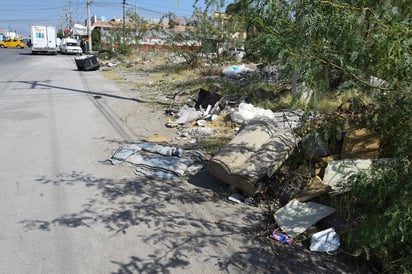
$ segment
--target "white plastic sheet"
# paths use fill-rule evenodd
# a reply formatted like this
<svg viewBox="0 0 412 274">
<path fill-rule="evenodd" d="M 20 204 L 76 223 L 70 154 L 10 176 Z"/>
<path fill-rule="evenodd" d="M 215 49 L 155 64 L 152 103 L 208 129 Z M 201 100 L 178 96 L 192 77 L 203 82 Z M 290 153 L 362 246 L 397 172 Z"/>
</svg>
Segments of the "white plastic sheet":
<svg viewBox="0 0 412 274">
<path fill-rule="evenodd" d="M 249 121 L 256 117 L 263 116 L 272 119 L 274 118 L 274 114 L 271 110 L 267 110 L 262 108 L 256 107 L 251 104 L 247 103 L 240 103 L 237 110 L 235 110 L 230 114 L 231 120 L 238 123 L 242 123 L 244 121 Z"/>
<path fill-rule="evenodd" d="M 176 121 L 177 124 L 181 125 L 193 122 L 203 117 L 204 117 L 205 113 L 201 111 L 199 111 L 194 108 L 193 108 L 186 105 L 179 110 L 178 114 L 179 118 Z"/>
<path fill-rule="evenodd" d="M 323 230 L 312 235 L 311 240 L 310 249 L 311 251 L 324 252 L 332 252 L 337 250 L 340 246 L 340 240 L 339 235 L 335 232 L 334 228 L 330 228 Z"/>
<path fill-rule="evenodd" d="M 112 156 L 110 160 L 112 164 L 126 163 L 135 166 L 135 173 L 145 175 L 149 177 L 165 179 L 171 179 L 183 176 L 188 169 L 195 161 L 190 158 L 183 158 L 183 149 L 146 142 L 139 142 L 141 143 L 128 144 L 121 146 Z M 198 158 L 201 156 L 197 155 L 195 156 Z"/>
<path fill-rule="evenodd" d="M 113 165 L 118 164 L 123 162 L 129 158 L 129 157 L 137 152 L 142 150 L 142 148 L 136 144 L 127 144 L 118 148 L 112 156 L 110 160 Z"/>
<path fill-rule="evenodd" d="M 246 122 L 259 117 L 266 117 L 270 119 L 275 121 L 278 128 L 289 129 L 296 129 L 301 126 L 302 122 L 302 118 L 304 114 L 304 110 L 285 110 L 274 112 L 268 109 L 259 108 L 248 103 L 240 103 L 237 109 L 233 110 L 230 114 L 231 119 L 233 122 L 240 123 Z"/>
</svg>

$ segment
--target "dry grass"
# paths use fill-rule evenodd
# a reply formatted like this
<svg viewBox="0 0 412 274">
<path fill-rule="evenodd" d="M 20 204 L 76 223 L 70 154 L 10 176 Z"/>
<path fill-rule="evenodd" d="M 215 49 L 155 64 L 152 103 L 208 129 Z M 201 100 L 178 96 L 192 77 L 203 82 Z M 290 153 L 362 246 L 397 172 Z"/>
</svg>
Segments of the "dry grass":
<svg viewBox="0 0 412 274">
<path fill-rule="evenodd" d="M 212 156 L 218 153 L 224 146 L 230 142 L 232 138 L 227 137 L 223 137 L 215 136 L 213 137 L 207 138 L 199 140 L 198 144 L 202 151 L 205 155 Z"/>
<path fill-rule="evenodd" d="M 115 81 L 121 81 L 125 79 L 116 71 L 114 70 L 106 70 L 102 72 L 105 77 Z"/>
<path fill-rule="evenodd" d="M 308 105 L 291 94 L 289 85 L 262 81 L 240 82 L 232 79 L 221 78 L 216 67 L 212 69 L 188 69 L 182 64 L 174 62 L 173 57 L 167 56 L 163 53 L 153 54 L 143 56 L 134 56 L 128 59 L 126 64 L 119 65 L 104 72 L 105 76 L 129 87 L 137 92 L 140 98 L 147 102 L 149 106 L 158 109 L 179 109 L 184 105 L 193 103 L 200 88 L 239 98 L 243 96 L 249 97 L 251 103 L 256 106 L 274 111 L 281 109 L 293 108 L 308 109 Z M 357 89 L 344 92 L 330 92 L 322 94 L 317 98 L 316 109 L 320 112 L 330 115 L 352 107 L 354 99 L 361 96 Z M 214 151 L 228 141 L 227 138 L 232 138 L 236 129 L 239 125 L 231 121 L 227 114 L 221 114 L 217 120 L 206 125 L 219 132 L 218 137 L 202 141 L 202 145 L 208 150 Z M 331 124 L 340 125 L 341 121 L 337 120 Z M 214 75 L 204 75 L 208 72 Z"/>
</svg>

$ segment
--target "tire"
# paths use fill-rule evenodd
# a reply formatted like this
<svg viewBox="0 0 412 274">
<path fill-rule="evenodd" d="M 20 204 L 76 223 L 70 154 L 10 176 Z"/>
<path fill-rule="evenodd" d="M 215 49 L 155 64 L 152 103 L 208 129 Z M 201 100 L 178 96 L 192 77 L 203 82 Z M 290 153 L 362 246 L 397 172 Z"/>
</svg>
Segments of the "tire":
<svg viewBox="0 0 412 274">
<path fill-rule="evenodd" d="M 0 45 L 0 48 L 4 48 L 4 45 Z"/>
<path fill-rule="evenodd" d="M 21 49 L 21 46 L 19 45 L 16 46 L 17 49 Z"/>
</svg>

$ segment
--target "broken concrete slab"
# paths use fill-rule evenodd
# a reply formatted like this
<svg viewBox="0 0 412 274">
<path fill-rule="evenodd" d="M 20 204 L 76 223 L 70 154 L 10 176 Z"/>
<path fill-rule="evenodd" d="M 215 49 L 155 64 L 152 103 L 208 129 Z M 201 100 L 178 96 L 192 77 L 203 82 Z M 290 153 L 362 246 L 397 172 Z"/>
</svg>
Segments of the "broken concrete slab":
<svg viewBox="0 0 412 274">
<path fill-rule="evenodd" d="M 280 128 L 276 120 L 263 116 L 258 118 L 253 119 L 243 126 L 236 136 L 222 149 L 214 156 L 210 160 L 208 166 L 209 173 L 223 182 L 241 190 L 248 194 L 253 194 L 256 192 L 257 182 L 265 176 L 277 170 L 283 163 L 297 146 L 300 139 L 291 129 Z"/>
<path fill-rule="evenodd" d="M 378 157 L 380 144 L 380 139 L 378 134 L 366 128 L 362 128 L 358 129 L 351 129 L 346 131 L 343 143 L 341 157 L 343 159 L 373 159 Z"/>
<path fill-rule="evenodd" d="M 301 203 L 297 199 L 293 199 L 287 204 L 283 207 L 278 210 L 274 213 L 274 217 L 276 222 L 282 230 L 283 232 L 292 237 L 296 236 L 306 231 L 311 225 L 315 224 L 319 221 L 332 214 L 336 211 L 335 209 L 327 206 L 311 202 Z"/>
<path fill-rule="evenodd" d="M 389 159 L 343 159 L 329 162 L 325 170 L 325 173 L 323 178 L 323 182 L 328 185 L 332 187 L 331 195 L 336 195 L 344 193 L 350 191 L 352 187 L 353 180 L 358 173 L 363 172 L 370 173 L 373 167 L 381 166 L 389 161 Z"/>
</svg>

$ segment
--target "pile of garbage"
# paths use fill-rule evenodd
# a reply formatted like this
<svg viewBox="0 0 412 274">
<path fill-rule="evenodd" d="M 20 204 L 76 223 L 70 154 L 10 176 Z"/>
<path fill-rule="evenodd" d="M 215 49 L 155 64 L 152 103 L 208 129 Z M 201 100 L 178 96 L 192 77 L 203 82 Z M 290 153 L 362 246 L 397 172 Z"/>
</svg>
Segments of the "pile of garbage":
<svg viewBox="0 0 412 274">
<path fill-rule="evenodd" d="M 191 174 L 206 167 L 209 174 L 230 187 L 232 193 L 227 199 L 234 203 L 249 206 L 258 206 L 253 197 L 262 193 L 265 189 L 263 179 L 273 177 L 284 165 L 291 155 L 298 151 L 303 152 L 305 158 L 311 159 L 323 164 L 322 168 L 310 171 L 311 177 L 304 179 L 281 205 L 273 209 L 273 218 L 277 226 L 270 234 L 271 238 L 285 244 L 292 244 L 295 239 L 322 220 L 334 214 L 337 209 L 312 201 L 318 197 L 324 195 L 336 196 L 350 191 L 353 178 L 361 172 L 369 173 L 372 167 L 384 163 L 389 159 L 378 159 L 379 139 L 376 134 L 364 128 L 350 128 L 342 132 L 342 146 L 340 155 L 333 154 L 327 143 L 315 131 L 302 136 L 302 126 L 308 121 L 319 118 L 316 113 L 306 113 L 302 110 L 280 110 L 275 112 L 257 107 L 247 102 L 246 98 L 235 99 L 219 95 L 218 93 L 200 89 L 194 104 L 184 106 L 178 109 L 169 108 L 164 113 L 172 118 L 164 125 L 180 130 L 179 134 L 195 136 L 199 138 L 207 138 L 217 133 L 215 129 L 206 125 L 217 120 L 223 113 L 228 114 L 232 122 L 239 125 L 233 137 L 220 151 L 208 159 L 199 151 L 187 151 L 181 148 L 145 142 L 122 145 L 110 158 L 112 164 L 128 164 L 134 166 L 136 174 L 163 179 L 172 179 Z M 325 227 L 311 234 L 310 251 L 334 253 L 340 247 L 338 231 L 336 227 Z M 245 67 L 231 67 L 224 72 L 230 77 L 237 77 L 250 71 Z"/>
<path fill-rule="evenodd" d="M 280 71 L 279 67 L 275 66 L 263 66 L 263 64 L 252 65 L 241 64 L 239 65 L 231 65 L 226 67 L 222 69 L 222 74 L 229 78 L 237 80 L 245 80 L 254 79 L 258 78 L 261 81 L 275 82 L 279 80 L 280 76 Z"/>
<path fill-rule="evenodd" d="M 202 127 L 204 119 L 211 121 L 222 112 L 228 111 L 232 122 L 240 124 L 239 129 L 230 142 L 208 160 L 207 167 L 209 173 L 231 187 L 234 193 L 227 198 L 234 203 L 250 206 L 256 206 L 256 202 L 252 199 L 261 189 L 262 179 L 271 177 L 279 170 L 293 153 L 298 150 L 303 152 L 308 159 L 313 159 L 323 164 L 323 168 L 312 172 L 314 176 L 300 184 L 298 188 L 283 205 L 274 210 L 273 217 L 276 223 L 276 227 L 271 234 L 271 238 L 283 243 L 291 244 L 295 238 L 301 235 L 321 221 L 335 213 L 337 209 L 311 201 L 322 195 L 336 196 L 350 191 L 353 178 L 361 172 L 367 173 L 379 164 L 383 165 L 389 159 L 377 159 L 380 144 L 378 136 L 366 128 L 350 128 L 341 132 L 341 153 L 335 156 L 324 141 L 316 131 L 303 136 L 298 134 L 304 122 L 308 120 L 320 118 L 315 114 L 308 114 L 300 110 L 283 110 L 275 112 L 257 107 L 240 99 L 235 109 L 228 98 L 214 96 L 215 100 L 206 106 L 198 102 L 198 108 L 191 108 L 185 107 L 174 113 L 177 117 L 176 123 L 181 126 L 192 125 L 196 128 Z M 334 254 L 340 246 L 338 232 L 335 227 L 327 227 L 312 233 L 311 238 L 310 250 Z M 207 134 L 213 134 L 213 130 L 209 129 Z M 207 97 L 204 93 L 201 97 Z"/>
</svg>

